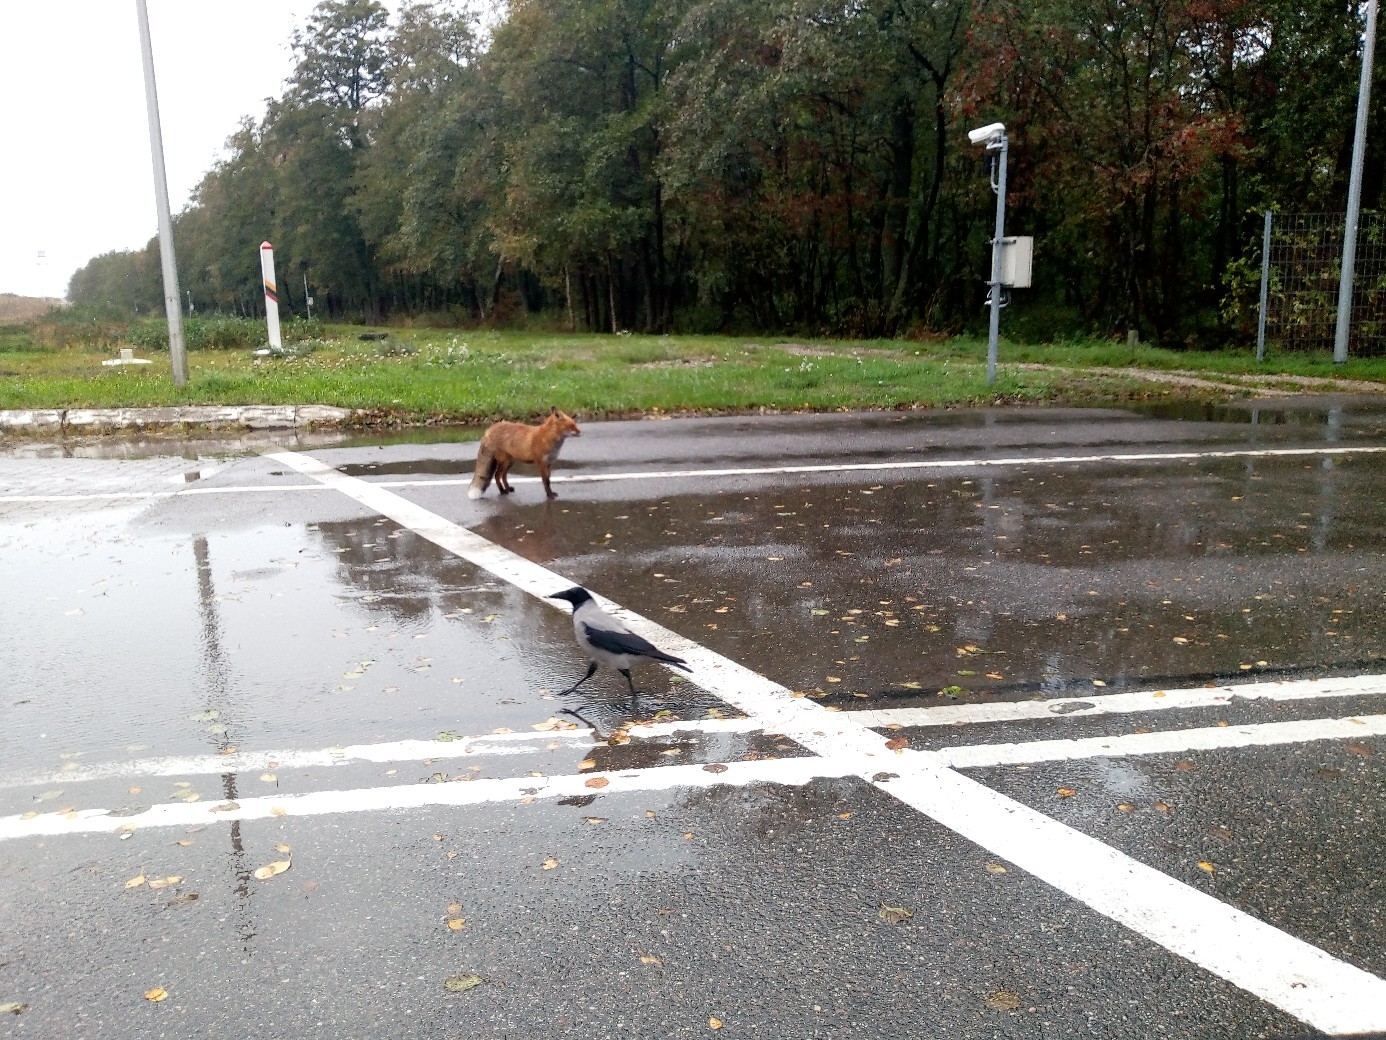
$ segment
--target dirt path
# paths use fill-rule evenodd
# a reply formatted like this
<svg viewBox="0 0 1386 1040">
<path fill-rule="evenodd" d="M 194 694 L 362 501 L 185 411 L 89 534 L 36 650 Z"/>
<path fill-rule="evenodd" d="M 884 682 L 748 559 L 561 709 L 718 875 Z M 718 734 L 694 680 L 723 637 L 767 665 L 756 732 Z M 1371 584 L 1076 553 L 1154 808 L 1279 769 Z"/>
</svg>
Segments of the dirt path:
<svg viewBox="0 0 1386 1040">
<path fill-rule="evenodd" d="M 1262 396 L 1293 396 L 1308 393 L 1339 393 L 1386 394 L 1386 384 L 1369 381 L 1276 374 L 1210 374 L 1175 370 L 1167 371 L 1132 368 L 1086 368 L 1073 371 L 1139 378 L 1148 381 L 1201 389 L 1242 392 L 1250 390 Z M 1032 370 L 1055 370 L 1056 366 L 1036 364 L 1020 364 L 1020 368 Z"/>
</svg>

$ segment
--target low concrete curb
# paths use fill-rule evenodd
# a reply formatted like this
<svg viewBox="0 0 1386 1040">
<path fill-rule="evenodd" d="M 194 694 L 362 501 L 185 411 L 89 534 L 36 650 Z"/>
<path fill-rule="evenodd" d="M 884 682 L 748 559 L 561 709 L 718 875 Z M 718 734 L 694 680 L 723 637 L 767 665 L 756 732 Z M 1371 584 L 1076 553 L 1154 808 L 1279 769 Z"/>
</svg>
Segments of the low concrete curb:
<svg viewBox="0 0 1386 1040">
<path fill-rule="evenodd" d="M 0 434 L 7 431 L 64 434 L 78 434 L 130 429 L 141 430 L 175 429 L 185 427 L 248 429 L 253 430 L 300 428 L 344 423 L 355 414 L 354 410 L 320 405 L 294 406 L 196 406 L 102 409 L 0 410 Z"/>
</svg>

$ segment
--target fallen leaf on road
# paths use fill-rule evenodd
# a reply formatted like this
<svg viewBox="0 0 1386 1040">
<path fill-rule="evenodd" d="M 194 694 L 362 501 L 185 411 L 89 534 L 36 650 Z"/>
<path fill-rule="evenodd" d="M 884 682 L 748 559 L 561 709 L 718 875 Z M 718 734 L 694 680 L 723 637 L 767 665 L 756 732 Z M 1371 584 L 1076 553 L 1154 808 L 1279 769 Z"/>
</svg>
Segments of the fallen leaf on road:
<svg viewBox="0 0 1386 1040">
<path fill-rule="evenodd" d="M 714 1016 L 710 1016 L 708 1020 L 708 1027 L 713 1030 L 718 1030 L 722 1029 L 724 1024 L 722 1020 Z"/>
<path fill-rule="evenodd" d="M 903 907 L 894 907 L 882 904 L 878 913 L 879 919 L 888 924 L 897 924 L 914 916 L 913 911 Z"/>
<path fill-rule="evenodd" d="M 156 1003 L 165 1000 L 168 996 L 167 991 L 161 987 L 155 987 L 145 992 L 145 999 Z"/>
<path fill-rule="evenodd" d="M 641 955 L 640 960 L 641 964 L 653 965 L 662 965 L 662 961 L 659 957 L 652 955 Z"/>
<path fill-rule="evenodd" d="M 1199 861 L 1197 866 L 1211 875 L 1215 872 L 1215 867 L 1213 863 L 1206 861 Z"/>
<path fill-rule="evenodd" d="M 124 884 L 124 888 L 129 889 L 141 886 L 146 883 L 146 877 L 142 874 L 128 880 Z"/>
<path fill-rule="evenodd" d="M 603 788 L 609 785 L 610 782 L 607 778 L 598 776 L 586 780 L 584 786 L 591 788 Z"/>
<path fill-rule="evenodd" d="M 465 926 L 465 918 L 454 917 L 446 920 L 446 924 L 449 929 L 453 931 L 461 931 Z"/>
<path fill-rule="evenodd" d="M 1068 787 L 1061 787 L 1056 790 L 1060 797 L 1067 798 L 1075 796 L 1077 792 L 1076 789 Z"/>
<path fill-rule="evenodd" d="M 992 862 L 985 863 L 985 868 L 988 873 L 997 874 L 1002 874 L 1007 873 L 1007 868 L 998 863 Z"/>
<path fill-rule="evenodd" d="M 1013 992 L 1003 989 L 999 989 L 986 996 L 985 1002 L 990 1009 L 1001 1011 L 1014 1011 L 1019 1009 L 1021 1005 L 1020 997 Z"/>
<path fill-rule="evenodd" d="M 1374 754 L 1374 750 L 1367 744 L 1359 742 L 1353 742 L 1346 745 L 1345 750 L 1349 753 L 1359 757 L 1370 757 Z"/>
<path fill-rule="evenodd" d="M 273 877 L 286 871 L 291 867 L 291 860 L 279 860 L 258 868 L 253 872 L 253 876 L 257 879 L 263 880 Z"/>
<path fill-rule="evenodd" d="M 559 865 L 559 861 L 555 858 L 549 856 L 542 864 L 542 868 L 545 870 L 551 870 L 555 868 Z"/>
<path fill-rule="evenodd" d="M 465 992 L 479 986 L 484 980 L 478 975 L 470 973 L 446 977 L 443 982 L 444 988 L 449 992 Z"/>
</svg>

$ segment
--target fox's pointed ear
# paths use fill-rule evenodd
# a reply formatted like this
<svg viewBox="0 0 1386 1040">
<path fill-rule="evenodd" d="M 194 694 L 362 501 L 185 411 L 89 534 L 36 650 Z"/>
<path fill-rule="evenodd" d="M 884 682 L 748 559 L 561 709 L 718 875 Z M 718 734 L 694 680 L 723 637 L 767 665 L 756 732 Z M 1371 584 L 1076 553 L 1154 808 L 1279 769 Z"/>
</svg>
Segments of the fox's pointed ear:
<svg viewBox="0 0 1386 1040">
<path fill-rule="evenodd" d="M 555 415 L 559 414 L 556 406 L 551 406 L 550 415 Z"/>
</svg>

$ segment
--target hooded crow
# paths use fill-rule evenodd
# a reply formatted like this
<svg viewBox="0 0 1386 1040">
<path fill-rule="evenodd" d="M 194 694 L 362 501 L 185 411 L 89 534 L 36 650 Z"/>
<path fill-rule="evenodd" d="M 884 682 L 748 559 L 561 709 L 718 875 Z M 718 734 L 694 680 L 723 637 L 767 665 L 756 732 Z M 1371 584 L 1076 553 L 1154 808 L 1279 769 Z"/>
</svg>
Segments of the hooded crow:
<svg viewBox="0 0 1386 1040">
<path fill-rule="evenodd" d="M 638 695 L 631 677 L 630 666 L 635 659 L 646 658 L 672 665 L 688 672 L 692 671 L 683 659 L 665 653 L 600 608 L 587 590 L 581 587 L 574 587 L 546 598 L 566 600 L 573 606 L 573 621 L 577 641 L 590 660 L 588 670 L 582 679 L 561 693 L 566 694 L 573 692 L 593 675 L 600 664 L 605 664 L 621 673 L 627 680 L 632 697 Z"/>
</svg>

